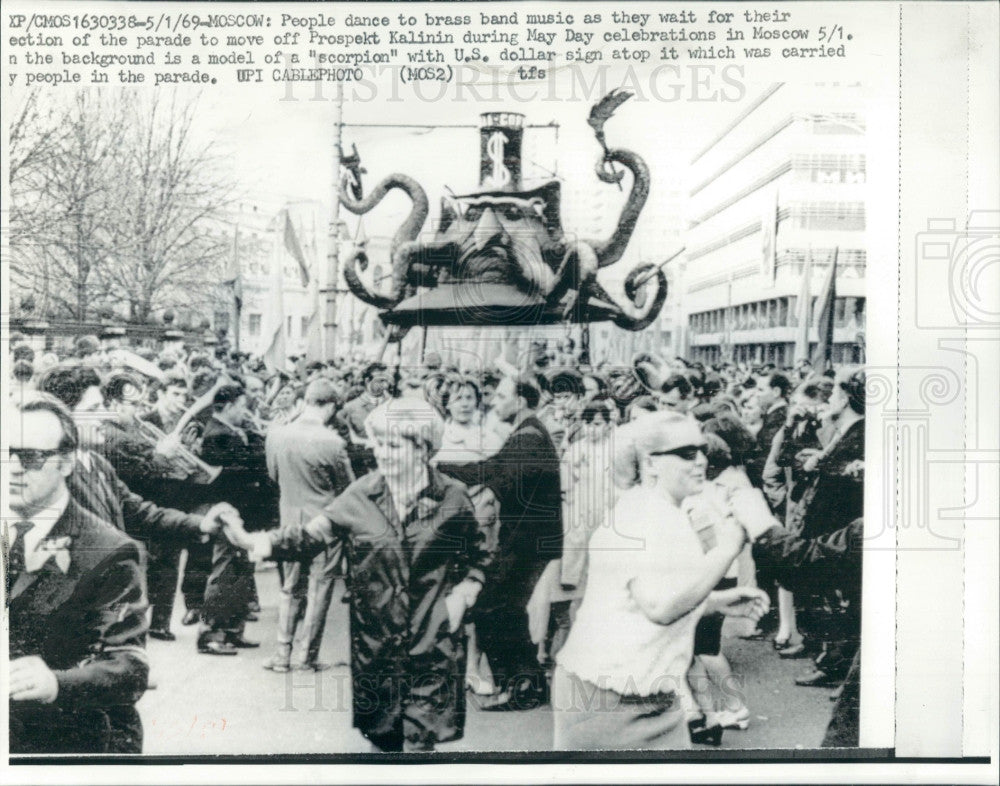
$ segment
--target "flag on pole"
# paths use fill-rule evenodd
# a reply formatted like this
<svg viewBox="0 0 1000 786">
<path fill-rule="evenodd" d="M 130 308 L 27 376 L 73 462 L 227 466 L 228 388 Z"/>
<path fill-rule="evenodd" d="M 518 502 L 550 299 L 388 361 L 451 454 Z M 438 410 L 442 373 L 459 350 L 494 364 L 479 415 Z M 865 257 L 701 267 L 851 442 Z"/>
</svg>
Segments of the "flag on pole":
<svg viewBox="0 0 1000 786">
<path fill-rule="evenodd" d="M 232 286 L 234 290 L 234 295 L 238 306 L 241 305 L 242 297 L 242 280 L 239 256 L 239 226 L 234 226 L 234 234 L 232 254 L 228 263 L 226 273 L 222 283 L 225 285 Z"/>
<path fill-rule="evenodd" d="M 275 301 L 274 318 L 272 325 L 272 336 L 263 358 L 266 367 L 271 374 L 286 371 L 287 358 L 286 333 L 283 300 L 283 262 L 280 250 L 281 245 L 276 240 L 273 245 L 272 262 L 272 290 Z M 285 236 L 287 248 L 287 234 L 288 220 L 287 211 L 283 211 L 285 215 Z"/>
<path fill-rule="evenodd" d="M 295 259 L 299 266 L 302 279 L 302 287 L 309 286 L 310 278 L 308 266 L 294 227 L 290 217 L 289 211 L 285 208 L 284 213 L 284 245 L 289 254 Z"/>
<path fill-rule="evenodd" d="M 773 192 L 765 195 L 764 209 L 761 222 L 761 262 L 760 273 L 765 286 L 773 286 L 775 277 L 776 253 L 776 240 L 778 217 L 778 195 L 776 187 Z"/>
<path fill-rule="evenodd" d="M 309 245 L 309 254 L 312 264 L 312 274 L 309 279 L 309 295 L 310 313 L 305 333 L 306 343 L 305 362 L 325 361 L 322 337 L 322 323 L 319 287 L 320 275 L 320 255 L 317 246 L 317 235 L 314 211 L 312 219 L 312 230 Z M 338 242 L 335 238 L 330 237 L 329 242 Z"/>
<path fill-rule="evenodd" d="M 797 326 L 796 341 L 794 351 L 794 363 L 809 359 L 809 336 L 811 324 L 811 286 L 812 264 L 812 249 L 809 248 L 804 265 L 802 282 L 797 304 L 796 314 Z"/>
<path fill-rule="evenodd" d="M 222 283 L 233 288 L 234 309 L 233 328 L 234 344 L 236 351 L 240 350 L 240 327 L 243 302 L 243 293 L 241 269 L 239 254 L 239 225 L 235 225 L 232 254 L 227 266 L 227 270 Z"/>
<path fill-rule="evenodd" d="M 817 324 L 818 338 L 818 343 L 812 357 L 812 366 L 818 370 L 824 370 L 832 364 L 832 356 L 834 317 L 834 308 L 836 297 L 836 275 L 839 247 L 834 249 L 833 256 L 823 288 L 817 302 L 818 316 Z"/>
</svg>

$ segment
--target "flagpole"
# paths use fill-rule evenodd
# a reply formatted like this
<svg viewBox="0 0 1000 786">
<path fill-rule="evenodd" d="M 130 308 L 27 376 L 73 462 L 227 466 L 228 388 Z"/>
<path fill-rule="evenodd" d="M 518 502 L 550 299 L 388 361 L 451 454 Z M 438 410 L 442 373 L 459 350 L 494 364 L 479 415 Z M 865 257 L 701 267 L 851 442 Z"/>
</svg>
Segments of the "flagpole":
<svg viewBox="0 0 1000 786">
<path fill-rule="evenodd" d="M 812 264 L 812 248 L 811 243 L 808 247 L 803 272 L 803 278 L 800 288 L 799 301 L 796 308 L 798 323 L 794 356 L 794 362 L 810 358 L 810 346 L 809 335 L 811 324 L 811 286 Z"/>
<path fill-rule="evenodd" d="M 337 81 L 335 88 L 333 128 L 332 182 L 332 200 L 328 233 L 328 253 L 325 285 L 323 289 L 325 296 L 325 318 L 322 326 L 321 337 L 322 357 L 329 361 L 337 350 L 337 305 L 336 301 L 339 272 L 340 178 L 340 171 L 342 152 L 343 104 L 343 84 Z"/>
<path fill-rule="evenodd" d="M 236 278 L 233 283 L 234 307 L 234 323 L 233 327 L 234 349 L 236 352 L 240 352 L 241 324 L 242 300 L 242 284 L 241 279 L 242 273 L 238 251 L 239 247 L 239 224 L 235 223 L 234 228 L 233 261 Z"/>
</svg>

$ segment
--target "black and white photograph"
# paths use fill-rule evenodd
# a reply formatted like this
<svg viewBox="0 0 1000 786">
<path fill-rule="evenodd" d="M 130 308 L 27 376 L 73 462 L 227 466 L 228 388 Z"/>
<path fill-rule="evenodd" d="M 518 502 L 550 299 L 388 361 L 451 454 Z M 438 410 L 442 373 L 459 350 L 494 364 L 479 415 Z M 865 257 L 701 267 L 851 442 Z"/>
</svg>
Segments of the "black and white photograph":
<svg viewBox="0 0 1000 786">
<path fill-rule="evenodd" d="M 933 43 L 937 4 L 729 3 L 136 3 L 4 3 L 3 376 L 3 539 L 7 773 L 12 783 L 67 775 L 66 766 L 144 763 L 132 783 L 169 778 L 172 765 L 257 764 L 250 781 L 286 765 L 361 766 L 401 783 L 433 764 L 432 778 L 478 781 L 463 765 L 572 765 L 578 779 L 593 765 L 666 767 L 616 778 L 751 778 L 711 767 L 740 762 L 793 768 L 764 779 L 851 778 L 846 769 L 795 773 L 798 766 L 864 766 L 874 779 L 901 778 L 898 761 L 960 766 L 946 780 L 988 783 L 996 764 L 996 480 L 997 290 L 997 128 L 988 70 L 996 70 L 996 9 L 980 3 L 951 4 L 982 23 L 939 32 L 938 62 L 956 75 L 979 57 L 959 95 L 930 78 L 933 63 L 903 45 L 903 32 Z M 490 778 L 549 778 L 540 771 L 497 769 Z"/>
</svg>

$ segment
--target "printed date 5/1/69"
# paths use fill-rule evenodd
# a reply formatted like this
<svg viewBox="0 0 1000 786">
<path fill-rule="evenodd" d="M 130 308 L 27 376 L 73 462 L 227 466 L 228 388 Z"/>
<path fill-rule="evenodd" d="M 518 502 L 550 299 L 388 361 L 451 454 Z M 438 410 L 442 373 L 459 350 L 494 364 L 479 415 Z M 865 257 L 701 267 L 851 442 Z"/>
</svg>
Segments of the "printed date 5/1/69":
<svg viewBox="0 0 1000 786">
<path fill-rule="evenodd" d="M 419 67 L 403 66 L 400 69 L 400 80 L 404 83 L 415 81 L 440 81 L 451 82 L 453 75 L 453 71 L 451 66 L 423 66 Z"/>
</svg>

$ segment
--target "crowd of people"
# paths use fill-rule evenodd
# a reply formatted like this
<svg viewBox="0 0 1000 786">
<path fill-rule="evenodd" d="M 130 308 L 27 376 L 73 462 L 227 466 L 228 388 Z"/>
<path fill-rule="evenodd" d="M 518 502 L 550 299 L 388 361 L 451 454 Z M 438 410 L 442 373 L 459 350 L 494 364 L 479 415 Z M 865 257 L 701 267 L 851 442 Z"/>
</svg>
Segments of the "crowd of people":
<svg viewBox="0 0 1000 786">
<path fill-rule="evenodd" d="M 837 702 L 824 745 L 857 745 L 865 390 L 864 369 L 703 364 L 642 354 L 626 367 L 584 364 L 570 346 L 476 369 L 458 368 L 432 352 L 412 369 L 359 356 L 323 362 L 294 358 L 279 372 L 247 354 L 203 350 L 103 349 L 93 336 L 79 339 L 71 356 L 38 354 L 16 334 L 10 341 L 10 510 L 5 512 L 11 679 L 9 690 L 11 752 L 140 753 L 143 729 L 134 703 L 151 686 L 145 639 L 176 640 L 171 625 L 179 585 L 184 625 L 198 625 L 197 652 L 223 658 L 262 645 L 245 637 L 246 623 L 259 617 L 256 563 L 277 561 L 281 593 L 268 671 L 324 671 L 319 653 L 337 582 L 349 607 L 354 724 L 378 751 L 425 750 L 462 736 L 469 693 L 484 711 L 521 711 L 552 704 L 556 749 L 665 749 L 719 743 L 724 730 L 746 730 L 752 717 L 722 647 L 724 618 L 741 637 L 772 640 L 777 657 L 804 659 L 799 686 L 826 688 Z"/>
</svg>

